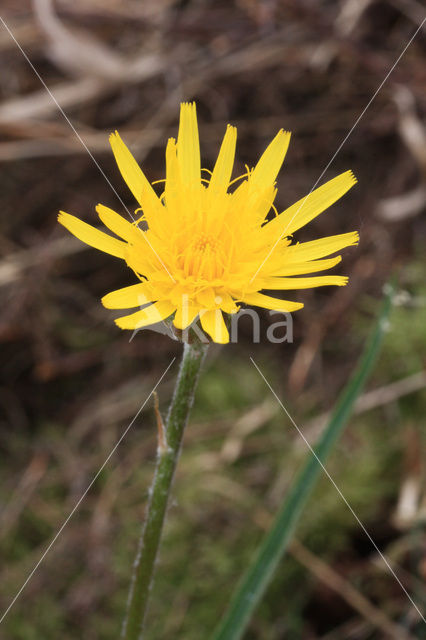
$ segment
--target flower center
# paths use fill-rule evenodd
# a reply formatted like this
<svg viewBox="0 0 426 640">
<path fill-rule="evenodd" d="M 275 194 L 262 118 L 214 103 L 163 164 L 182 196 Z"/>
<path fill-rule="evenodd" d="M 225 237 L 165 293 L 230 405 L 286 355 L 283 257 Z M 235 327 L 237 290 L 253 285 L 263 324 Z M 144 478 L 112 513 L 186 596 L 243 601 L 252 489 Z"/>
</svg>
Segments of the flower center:
<svg viewBox="0 0 426 640">
<path fill-rule="evenodd" d="M 181 258 L 181 265 L 185 277 L 193 276 L 197 280 L 211 280 L 219 277 L 223 270 L 224 264 L 223 245 L 219 239 L 205 232 L 200 232 L 186 248 Z"/>
<path fill-rule="evenodd" d="M 192 246 L 194 251 L 199 252 L 203 252 L 208 251 L 214 253 L 218 250 L 218 243 L 217 239 L 213 238 L 205 233 L 201 233 L 194 242 Z"/>
</svg>

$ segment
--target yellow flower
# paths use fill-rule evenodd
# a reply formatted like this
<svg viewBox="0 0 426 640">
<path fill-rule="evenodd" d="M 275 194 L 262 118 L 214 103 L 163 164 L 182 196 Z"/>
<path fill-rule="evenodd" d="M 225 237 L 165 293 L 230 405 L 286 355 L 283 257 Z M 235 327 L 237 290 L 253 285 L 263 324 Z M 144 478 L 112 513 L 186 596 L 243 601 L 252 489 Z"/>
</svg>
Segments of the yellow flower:
<svg viewBox="0 0 426 640">
<path fill-rule="evenodd" d="M 237 313 L 240 303 L 291 313 L 304 305 L 266 295 L 261 291 L 309 288 L 325 285 L 345 285 L 348 278 L 336 275 L 299 277 L 329 269 L 340 262 L 341 256 L 324 258 L 358 242 L 357 231 L 300 243 L 292 242 L 293 234 L 336 201 L 356 183 L 355 177 L 348 171 L 331 180 L 278 215 L 273 203 L 276 195 L 275 182 L 288 148 L 291 133 L 281 130 L 267 147 L 255 168 L 231 182 L 236 142 L 236 128 L 228 125 L 213 172 L 202 173 L 195 103 L 183 103 L 181 107 L 178 139 L 169 139 L 166 150 L 166 176 L 163 194 L 159 198 L 117 132 L 109 137 L 120 172 L 144 213 L 132 222 L 103 205 L 95 207 L 100 219 L 118 238 L 102 232 L 68 213 L 60 212 L 58 219 L 72 234 L 89 245 L 124 260 L 139 279 L 138 283 L 107 294 L 101 301 L 108 309 L 128 309 L 145 306 L 133 313 L 117 319 L 116 324 L 123 329 L 136 329 L 170 318 L 178 329 L 185 329 L 199 316 L 203 330 L 216 342 L 226 343 L 230 338 L 222 315 Z M 266 221 L 272 208 L 276 216 Z M 239 185 L 229 190 L 231 184 Z"/>
</svg>

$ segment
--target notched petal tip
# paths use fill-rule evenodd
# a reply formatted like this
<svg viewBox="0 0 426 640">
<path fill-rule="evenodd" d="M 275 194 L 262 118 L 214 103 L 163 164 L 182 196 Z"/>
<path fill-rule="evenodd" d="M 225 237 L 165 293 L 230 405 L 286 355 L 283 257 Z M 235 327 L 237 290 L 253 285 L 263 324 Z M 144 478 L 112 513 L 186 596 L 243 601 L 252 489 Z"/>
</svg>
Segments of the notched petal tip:
<svg viewBox="0 0 426 640">
<path fill-rule="evenodd" d="M 273 311 L 288 313 L 301 309 L 304 305 L 303 303 L 285 300 L 268 295 L 263 293 L 257 292 L 258 293 L 246 294 L 240 299 L 245 304 L 251 306 L 256 306 L 262 308 L 269 309 Z"/>
<path fill-rule="evenodd" d="M 249 177 L 250 184 L 255 184 L 259 187 L 264 188 L 274 184 L 285 158 L 289 146 L 291 134 L 281 129 L 269 144 L 263 153 Z"/>
<path fill-rule="evenodd" d="M 84 222 L 79 218 L 62 210 L 60 210 L 57 216 L 58 222 L 64 226 L 73 234 L 73 226 L 83 224 L 86 226 L 92 226 Z"/>
<path fill-rule="evenodd" d="M 184 110 L 196 110 L 196 105 L 195 101 L 185 101 L 180 103 L 181 112 Z"/>
<path fill-rule="evenodd" d="M 352 170 L 349 170 L 347 171 L 348 177 L 352 179 L 352 183 L 355 184 L 359 181 L 358 180 Z"/>
<path fill-rule="evenodd" d="M 154 190 L 131 152 L 125 143 L 121 138 L 117 131 L 109 136 L 109 140 L 118 168 L 124 180 L 127 184 L 130 190 L 141 207 L 150 211 L 158 211 L 160 206 L 160 202 Z"/>
<path fill-rule="evenodd" d="M 344 241 L 340 243 L 339 251 L 345 248 L 358 245 L 360 241 L 360 234 L 357 230 L 352 232 L 348 232 L 344 234 L 341 234 L 337 236 L 330 236 L 330 240 L 336 239 L 337 241 L 340 237 Z M 327 240 L 327 238 L 324 239 Z"/>
<path fill-rule="evenodd" d="M 134 330 L 138 328 L 142 328 L 135 317 L 136 314 L 132 314 L 125 316 L 114 319 L 114 323 L 122 330 Z M 143 323 L 140 324 L 143 326 Z"/>
<path fill-rule="evenodd" d="M 135 328 L 136 327 L 131 327 L 127 326 L 126 327 L 127 323 L 122 321 L 122 319 L 118 318 L 119 319 L 115 319 L 114 322 L 120 329 L 125 330 L 130 330 Z"/>
<path fill-rule="evenodd" d="M 180 169 L 182 182 L 186 186 L 192 188 L 200 186 L 201 170 L 200 150 L 196 108 L 195 103 L 183 103 L 181 106 L 177 144 L 177 158 Z"/>
<path fill-rule="evenodd" d="M 57 218 L 58 222 L 63 225 L 64 225 L 64 223 L 68 217 L 75 217 L 61 210 L 58 213 Z"/>
<path fill-rule="evenodd" d="M 282 136 L 291 138 L 292 132 L 281 128 L 278 133 L 277 135 L 281 135 Z"/>
</svg>

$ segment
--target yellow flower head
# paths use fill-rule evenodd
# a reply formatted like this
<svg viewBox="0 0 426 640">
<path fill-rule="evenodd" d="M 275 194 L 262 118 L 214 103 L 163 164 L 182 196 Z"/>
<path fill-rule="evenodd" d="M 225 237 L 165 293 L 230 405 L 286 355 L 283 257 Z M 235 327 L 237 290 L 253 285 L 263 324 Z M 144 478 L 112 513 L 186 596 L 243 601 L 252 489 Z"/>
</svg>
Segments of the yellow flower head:
<svg viewBox="0 0 426 640">
<path fill-rule="evenodd" d="M 324 258 L 358 242 L 358 233 L 352 232 L 301 243 L 291 242 L 293 234 L 336 201 L 355 184 L 356 180 L 350 171 L 340 174 L 278 215 L 273 204 L 276 194 L 275 182 L 288 148 L 291 133 L 281 130 L 267 147 L 255 168 L 231 182 L 236 142 L 236 128 L 228 125 L 213 171 L 202 173 L 195 103 L 183 103 L 181 107 L 178 139 L 169 139 L 166 150 L 166 175 L 164 191 L 159 198 L 117 132 L 111 135 L 110 141 L 120 172 L 140 206 L 143 215 L 132 222 L 101 204 L 96 209 L 100 219 L 118 238 L 100 231 L 68 213 L 60 212 L 58 220 L 81 241 L 124 260 L 141 282 L 107 294 L 101 301 L 109 309 L 144 307 L 115 321 L 122 329 L 136 329 L 170 318 L 177 329 L 186 329 L 198 316 L 204 330 L 215 342 L 226 343 L 230 338 L 222 315 L 237 313 L 240 303 L 291 313 L 304 305 L 263 294 L 263 290 L 301 289 L 327 285 L 345 285 L 348 278 L 341 276 L 301 276 L 327 270 L 339 263 L 342 256 Z M 272 208 L 276 216 L 266 221 Z"/>
</svg>

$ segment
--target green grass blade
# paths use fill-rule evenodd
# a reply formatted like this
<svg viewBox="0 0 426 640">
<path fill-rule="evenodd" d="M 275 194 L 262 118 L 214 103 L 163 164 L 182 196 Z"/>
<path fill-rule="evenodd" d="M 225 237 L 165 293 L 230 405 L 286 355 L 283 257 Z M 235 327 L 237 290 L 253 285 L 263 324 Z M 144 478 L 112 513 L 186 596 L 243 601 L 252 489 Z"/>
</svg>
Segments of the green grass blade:
<svg viewBox="0 0 426 640">
<path fill-rule="evenodd" d="M 248 569 L 233 597 L 223 619 L 212 636 L 212 640 L 237 640 L 241 638 L 255 609 L 266 590 L 291 538 L 302 512 L 318 478 L 323 471 L 320 463 L 312 453 L 299 473 L 271 528 L 261 543 L 254 560 Z M 387 285 L 385 299 L 373 331 L 367 341 L 364 351 L 350 380 L 338 399 L 329 422 L 319 442 L 314 451 L 321 463 L 325 461 L 343 430 L 351 414 L 353 406 L 372 370 L 381 346 L 392 304 L 393 289 L 392 285 Z"/>
</svg>

